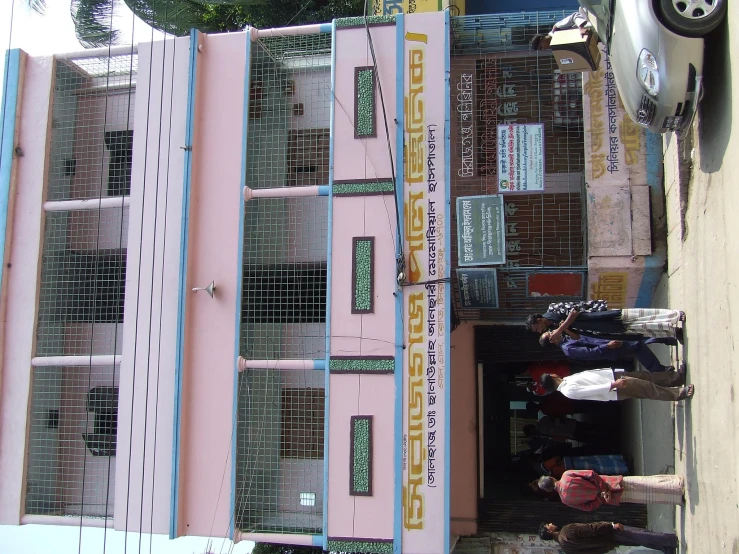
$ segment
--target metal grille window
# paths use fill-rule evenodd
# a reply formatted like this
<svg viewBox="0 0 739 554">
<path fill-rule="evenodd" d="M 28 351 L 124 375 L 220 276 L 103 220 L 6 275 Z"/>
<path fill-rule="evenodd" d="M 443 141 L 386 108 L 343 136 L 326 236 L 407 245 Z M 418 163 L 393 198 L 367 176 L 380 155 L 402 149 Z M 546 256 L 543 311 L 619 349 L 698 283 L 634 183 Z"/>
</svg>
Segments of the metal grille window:
<svg viewBox="0 0 739 554">
<path fill-rule="evenodd" d="M 281 458 L 308 459 L 324 459 L 324 433 L 325 399 L 324 389 L 283 389 L 281 393 L 281 413 L 280 454 Z"/>
<path fill-rule="evenodd" d="M 316 534 L 322 531 L 324 446 L 324 419 L 325 401 L 323 372 L 312 370 L 274 370 L 248 369 L 239 375 L 235 519 L 237 527 L 243 531 Z M 310 497 L 313 502 L 306 502 L 305 497 Z"/>
<path fill-rule="evenodd" d="M 132 157 L 133 131 L 129 130 L 117 131 L 106 132 L 104 140 L 106 147 L 110 153 L 108 168 L 108 183 L 107 192 L 108 196 L 124 196 L 130 194 Z"/>
<path fill-rule="evenodd" d="M 235 521 L 241 531 L 318 534 L 322 532 L 325 400 L 323 371 L 272 370 L 248 369 L 239 374 Z M 325 359 L 327 274 L 328 198 L 319 196 L 302 197 L 254 198 L 246 203 L 244 222 L 240 354 L 248 360 Z M 253 42 L 250 75 L 248 132 L 246 150 L 245 185 L 253 189 L 302 187 L 328 184 L 331 94 L 331 34 L 270 37 Z"/>
<path fill-rule="evenodd" d="M 27 460 L 26 514 L 113 518 L 118 400 L 118 374 L 122 345 L 129 199 L 131 180 L 133 110 L 137 56 L 114 48 L 111 57 L 92 51 L 76 57 L 61 57 L 56 60 L 44 225 L 36 345 L 32 376 L 30 427 Z"/>
<path fill-rule="evenodd" d="M 101 517 L 113 515 L 115 461 L 110 458 L 115 455 L 115 444 L 117 425 L 117 369 L 113 366 L 40 366 L 34 368 L 30 421 L 28 462 L 26 482 L 26 514 Z"/>
<path fill-rule="evenodd" d="M 310 323 L 325 323 L 326 313 L 326 264 L 291 264 L 258 268 L 250 267 L 244 275 L 244 288 L 246 300 L 242 309 L 244 321 L 258 323 L 285 323 L 289 324 Z"/>
<path fill-rule="evenodd" d="M 544 127 L 545 163 L 545 183 L 543 192 L 504 194 L 506 264 L 496 267 L 499 309 L 461 310 L 456 274 L 453 286 L 455 306 L 461 319 L 501 319 L 518 318 L 532 310 L 544 307 L 551 301 L 550 293 L 561 294 L 557 299 L 581 298 L 585 290 L 575 290 L 574 280 L 585 275 L 586 268 L 586 220 L 584 194 L 584 132 L 582 102 L 582 83 L 580 74 L 561 74 L 551 52 L 530 52 L 529 41 L 537 32 L 547 32 L 567 12 L 549 11 L 452 17 L 451 55 L 452 124 L 451 131 L 452 168 L 451 197 L 498 194 L 498 160 L 497 127 L 502 124 L 542 123 Z M 551 288 L 540 294 L 538 276 L 547 272 L 574 275 L 560 291 Z M 452 221 L 453 266 L 458 264 L 456 219 Z"/>
<path fill-rule="evenodd" d="M 330 129 L 307 129 L 305 130 L 291 130 L 288 139 L 288 166 L 287 185 L 292 186 L 321 185 L 328 185 L 328 167 L 330 140 Z"/>
</svg>

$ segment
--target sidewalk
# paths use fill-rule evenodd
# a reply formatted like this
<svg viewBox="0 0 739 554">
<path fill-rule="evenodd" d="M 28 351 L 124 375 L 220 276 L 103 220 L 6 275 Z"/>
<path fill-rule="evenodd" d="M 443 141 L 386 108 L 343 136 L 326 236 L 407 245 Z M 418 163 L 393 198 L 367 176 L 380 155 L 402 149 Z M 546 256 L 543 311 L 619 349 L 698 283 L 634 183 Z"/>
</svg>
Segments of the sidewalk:
<svg viewBox="0 0 739 554">
<path fill-rule="evenodd" d="M 685 310 L 687 315 L 685 343 L 679 354 L 687 362 L 687 381 L 696 385 L 696 396 L 691 402 L 669 403 L 632 401 L 625 411 L 625 425 L 631 438 L 623 448 L 635 458 L 636 471 L 641 474 L 668 473 L 686 474 L 687 480 L 686 505 L 682 507 L 649 506 L 649 527 L 658 531 L 675 528 L 682 541 L 681 551 L 702 554 L 725 552 L 739 554 L 739 448 L 739 403 L 734 399 L 739 389 L 739 339 L 739 138 L 739 123 L 731 122 L 734 131 L 721 164 L 715 168 L 715 160 L 710 158 L 710 139 L 703 137 L 698 126 L 694 138 L 695 148 L 685 150 L 685 157 L 694 167 L 689 182 L 686 178 L 684 158 L 680 164 L 676 137 L 666 135 L 664 168 L 668 235 L 668 266 L 653 300 L 653 306 Z M 669 348 L 655 349 L 662 361 L 670 360 Z"/>
</svg>

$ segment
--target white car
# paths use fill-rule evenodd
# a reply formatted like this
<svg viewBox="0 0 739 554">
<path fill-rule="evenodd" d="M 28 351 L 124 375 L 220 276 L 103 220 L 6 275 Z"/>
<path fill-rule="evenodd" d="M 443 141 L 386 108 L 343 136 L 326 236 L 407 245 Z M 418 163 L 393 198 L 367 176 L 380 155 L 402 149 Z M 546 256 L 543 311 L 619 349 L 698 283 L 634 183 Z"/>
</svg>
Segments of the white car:
<svg viewBox="0 0 739 554">
<path fill-rule="evenodd" d="M 607 48 L 615 81 L 626 111 L 634 121 L 654 132 L 661 133 L 672 130 L 679 132 L 690 126 L 702 93 L 702 77 L 704 42 L 702 37 L 716 28 L 725 17 L 728 0 L 578 0 L 594 17 L 594 27 Z"/>
</svg>

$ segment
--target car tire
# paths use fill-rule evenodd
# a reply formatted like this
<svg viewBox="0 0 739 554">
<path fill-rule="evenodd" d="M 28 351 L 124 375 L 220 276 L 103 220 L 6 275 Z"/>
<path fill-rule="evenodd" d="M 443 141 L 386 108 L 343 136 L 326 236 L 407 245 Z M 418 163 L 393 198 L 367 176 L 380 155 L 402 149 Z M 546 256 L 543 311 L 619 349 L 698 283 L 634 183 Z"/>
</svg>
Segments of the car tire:
<svg viewBox="0 0 739 554">
<path fill-rule="evenodd" d="M 677 34 L 687 37 L 701 37 L 713 31 L 722 21 L 726 15 L 728 0 L 701 0 L 706 9 L 713 8 L 710 12 L 703 16 L 691 17 L 684 12 L 692 3 L 688 0 L 658 0 L 659 8 L 663 23 L 666 27 Z M 697 9 L 694 5 L 692 9 Z"/>
</svg>

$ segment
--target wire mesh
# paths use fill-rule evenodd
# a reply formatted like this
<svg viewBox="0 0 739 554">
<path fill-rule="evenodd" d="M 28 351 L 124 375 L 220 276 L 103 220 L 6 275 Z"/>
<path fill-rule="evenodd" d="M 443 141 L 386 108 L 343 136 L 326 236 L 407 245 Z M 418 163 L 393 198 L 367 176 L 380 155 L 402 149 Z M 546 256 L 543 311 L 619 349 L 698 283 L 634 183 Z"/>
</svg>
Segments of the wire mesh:
<svg viewBox="0 0 739 554">
<path fill-rule="evenodd" d="M 56 61 L 47 185 L 47 201 L 72 201 L 69 210 L 60 205 L 45 213 L 35 357 L 121 354 L 122 346 L 128 223 L 128 208 L 123 207 L 123 197 L 130 194 L 133 132 L 133 113 L 137 55 L 118 55 L 110 57 L 84 57 Z M 83 366 L 49 366 L 33 368 L 26 502 L 27 514 L 112 517 L 118 404 L 118 366 L 97 366 L 91 363 Z M 90 206 L 86 209 L 74 203 L 77 199 L 120 198 L 121 204 L 113 207 Z"/>
<path fill-rule="evenodd" d="M 530 275 L 553 272 L 570 273 L 584 277 L 586 268 L 586 231 L 584 188 L 584 143 L 581 74 L 561 74 L 551 52 L 530 52 L 529 41 L 535 34 L 548 32 L 567 11 L 539 12 L 452 17 L 451 35 L 452 119 L 451 138 L 452 146 L 451 191 L 454 207 L 457 197 L 498 194 L 497 163 L 497 125 L 502 124 L 542 123 L 544 128 L 545 162 L 545 186 L 543 192 L 505 194 L 504 203 L 506 264 L 497 267 L 499 309 L 462 309 L 456 277 L 453 284 L 455 307 L 460 319 L 509 319 L 546 306 L 553 298 L 528 289 Z M 452 225 L 452 242 L 453 264 L 458 265 L 457 228 Z M 570 291 L 556 299 L 582 298 L 582 292 Z"/>
<path fill-rule="evenodd" d="M 115 455 L 117 425 L 118 385 L 116 368 L 102 366 L 65 367 L 34 367 L 30 420 L 29 449 L 26 483 L 26 513 L 42 515 L 104 517 L 113 515 L 115 479 L 115 463 L 109 458 Z"/>
<path fill-rule="evenodd" d="M 322 528 L 325 395 L 323 372 L 314 370 L 256 370 L 243 371 L 239 377 L 235 523 L 241 531 L 319 534 Z"/>
<path fill-rule="evenodd" d="M 324 409 L 323 373 L 312 371 L 248 370 L 240 375 L 238 403 L 237 488 L 235 512 L 237 525 L 242 530 L 290 533 L 315 533 L 322 529 Z M 327 274 L 328 197 L 253 198 L 245 206 L 240 352 L 246 359 L 321 359 L 325 358 Z M 331 36 L 327 34 L 276 37 L 257 41 L 252 48 L 249 113 L 246 160 L 246 185 L 254 189 L 328 185 L 329 179 L 330 112 L 331 104 Z"/>
<path fill-rule="evenodd" d="M 130 182 L 131 148 L 134 108 L 134 94 L 137 65 L 137 54 L 117 56 L 60 60 L 56 62 L 55 82 L 48 180 L 48 200 L 84 199 L 119 195 L 121 178 Z M 122 192 L 128 193 L 130 186 Z"/>
</svg>

